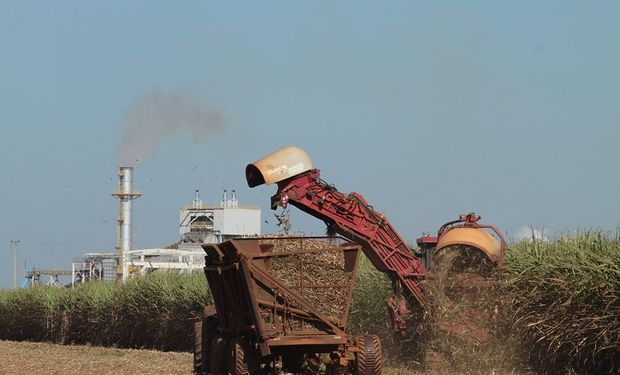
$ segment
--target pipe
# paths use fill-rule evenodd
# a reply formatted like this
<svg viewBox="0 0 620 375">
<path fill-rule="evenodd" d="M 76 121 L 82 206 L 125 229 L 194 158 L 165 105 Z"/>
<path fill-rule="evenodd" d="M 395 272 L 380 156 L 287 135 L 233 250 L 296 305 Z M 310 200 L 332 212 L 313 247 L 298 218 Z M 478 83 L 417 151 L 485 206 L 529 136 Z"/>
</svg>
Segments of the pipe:
<svg viewBox="0 0 620 375">
<path fill-rule="evenodd" d="M 131 248 L 132 234 L 132 201 L 142 194 L 133 191 L 133 167 L 119 167 L 119 190 L 112 194 L 119 199 L 118 238 L 118 242 L 117 247 L 119 255 L 119 269 L 117 272 L 123 281 L 127 279 L 128 275 L 128 267 L 129 263 L 128 254 Z"/>
<path fill-rule="evenodd" d="M 202 202 L 200 198 L 200 195 L 199 190 L 195 190 L 194 193 L 194 199 L 192 204 L 193 208 L 198 209 L 202 207 Z"/>
<path fill-rule="evenodd" d="M 132 224 L 132 199 L 128 199 L 129 197 L 125 196 L 125 198 L 120 200 L 120 215 L 122 219 L 121 226 L 121 242 L 122 264 L 122 280 L 124 281 L 128 276 L 128 252 L 131 248 Z M 132 191 L 133 177 L 133 168 L 127 167 L 121 167 L 119 175 L 119 180 L 121 191 L 125 193 L 128 193 Z"/>
</svg>

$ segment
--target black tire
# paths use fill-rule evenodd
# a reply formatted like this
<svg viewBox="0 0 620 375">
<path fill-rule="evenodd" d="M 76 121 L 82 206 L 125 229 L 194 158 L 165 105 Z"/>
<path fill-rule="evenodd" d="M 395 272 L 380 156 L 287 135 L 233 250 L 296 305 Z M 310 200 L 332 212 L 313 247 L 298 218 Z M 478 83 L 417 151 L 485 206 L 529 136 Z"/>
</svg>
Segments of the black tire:
<svg viewBox="0 0 620 375">
<path fill-rule="evenodd" d="M 209 373 L 214 375 L 227 374 L 228 372 L 228 347 L 229 341 L 226 336 L 221 334 L 217 334 L 212 340 L 210 345 L 209 362 Z"/>
<path fill-rule="evenodd" d="M 358 343 L 360 351 L 356 353 L 355 370 L 356 375 L 382 375 L 382 364 L 383 360 L 382 355 L 382 351 L 380 339 L 374 335 L 370 335 L 359 338 Z"/>
<path fill-rule="evenodd" d="M 218 332 L 219 320 L 216 315 L 211 315 L 207 316 L 204 316 L 201 321 L 196 322 L 194 326 L 194 370 L 195 374 L 209 374 L 210 365 L 209 367 L 210 360 L 210 350 L 211 342 Z"/>
<path fill-rule="evenodd" d="M 234 337 L 230 342 L 229 350 L 230 354 L 230 361 L 229 374 L 234 375 L 249 375 L 256 374 L 259 368 L 259 364 L 257 360 L 257 354 L 245 337 Z"/>
<path fill-rule="evenodd" d="M 204 358 L 203 357 L 203 339 L 202 334 L 203 328 L 202 320 L 195 322 L 194 327 L 194 338 L 193 353 L 194 373 L 198 375 L 205 374 L 207 369 L 203 365 Z"/>
</svg>

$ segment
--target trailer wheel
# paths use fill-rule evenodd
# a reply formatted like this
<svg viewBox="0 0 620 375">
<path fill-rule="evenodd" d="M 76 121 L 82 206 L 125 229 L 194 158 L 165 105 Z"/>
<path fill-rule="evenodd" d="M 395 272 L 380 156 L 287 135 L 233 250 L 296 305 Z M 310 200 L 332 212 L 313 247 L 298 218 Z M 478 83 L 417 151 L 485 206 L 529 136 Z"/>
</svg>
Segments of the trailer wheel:
<svg viewBox="0 0 620 375">
<path fill-rule="evenodd" d="M 306 355 L 301 367 L 301 373 L 304 375 L 318 375 L 320 371 L 321 363 L 319 355 L 315 353 Z"/>
<path fill-rule="evenodd" d="M 218 331 L 219 320 L 216 315 L 209 315 L 204 317 L 194 325 L 194 370 L 195 374 L 206 374 L 209 372 L 210 352 L 211 341 L 217 333 Z"/>
<path fill-rule="evenodd" d="M 202 320 L 195 322 L 194 327 L 194 343 L 193 348 L 194 369 L 194 373 L 198 375 L 206 373 L 206 369 L 203 365 L 204 358 L 203 357 L 203 348 L 202 325 Z"/>
<path fill-rule="evenodd" d="M 293 352 L 291 353 L 286 353 L 282 358 L 283 369 L 286 373 L 306 375 L 318 375 L 320 370 L 321 364 L 319 356 L 315 353 L 298 353 Z"/>
<path fill-rule="evenodd" d="M 209 360 L 209 374 L 227 374 L 228 345 L 228 341 L 227 337 L 221 334 L 218 334 L 212 339 L 210 347 Z"/>
<path fill-rule="evenodd" d="M 302 368 L 305 358 L 304 353 L 288 353 L 282 356 L 282 362 L 283 370 L 289 373 L 295 374 L 299 374 L 303 373 Z"/>
<path fill-rule="evenodd" d="M 356 353 L 355 370 L 356 375 L 378 375 L 382 374 L 382 364 L 383 360 L 382 355 L 382 351 L 380 339 L 374 335 L 369 335 L 360 338 L 358 342 L 360 351 Z"/>
<path fill-rule="evenodd" d="M 229 374 L 234 375 L 241 375 L 256 374 L 259 368 L 259 364 L 257 360 L 255 351 L 254 350 L 247 339 L 243 337 L 234 337 L 230 343 L 231 360 L 230 365 Z"/>
</svg>

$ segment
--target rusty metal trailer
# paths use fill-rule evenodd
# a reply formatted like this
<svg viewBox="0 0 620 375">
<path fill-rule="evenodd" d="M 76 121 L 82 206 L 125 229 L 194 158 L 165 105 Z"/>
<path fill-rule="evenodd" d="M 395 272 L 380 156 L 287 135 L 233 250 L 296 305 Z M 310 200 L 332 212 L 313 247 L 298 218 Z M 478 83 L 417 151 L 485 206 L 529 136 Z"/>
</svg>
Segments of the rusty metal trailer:
<svg viewBox="0 0 620 375">
<path fill-rule="evenodd" d="M 205 315 L 195 328 L 194 369 L 198 374 L 262 374 L 282 372 L 310 374 L 333 374 L 352 373 L 362 375 L 380 374 L 382 370 L 381 343 L 376 336 L 348 336 L 345 330 L 351 304 L 352 290 L 359 261 L 361 246 L 340 237 L 273 237 L 269 238 L 237 239 L 218 244 L 203 245 L 205 252 L 205 273 L 214 301 L 214 306 L 205 309 Z"/>
</svg>

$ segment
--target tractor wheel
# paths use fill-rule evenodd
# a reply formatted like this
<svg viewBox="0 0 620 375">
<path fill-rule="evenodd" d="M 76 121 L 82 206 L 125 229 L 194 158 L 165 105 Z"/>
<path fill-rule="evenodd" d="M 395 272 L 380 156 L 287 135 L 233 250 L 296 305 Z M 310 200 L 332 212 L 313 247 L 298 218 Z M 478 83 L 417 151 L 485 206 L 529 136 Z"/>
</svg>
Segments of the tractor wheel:
<svg viewBox="0 0 620 375">
<path fill-rule="evenodd" d="M 228 350 L 228 341 L 227 337 L 221 334 L 217 334 L 211 341 L 209 357 L 209 373 L 215 375 L 227 374 Z"/>
<path fill-rule="evenodd" d="M 382 375 L 382 364 L 383 360 L 382 355 L 382 351 L 380 339 L 374 335 L 370 335 L 359 338 L 359 347 L 360 351 L 356 353 L 355 370 L 356 375 Z"/>
<path fill-rule="evenodd" d="M 259 365 L 255 351 L 251 346 L 248 340 L 243 337 L 234 337 L 230 343 L 229 350 L 231 358 L 229 370 L 229 374 L 234 375 L 248 375 L 257 374 L 259 367 Z"/>
</svg>

